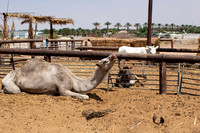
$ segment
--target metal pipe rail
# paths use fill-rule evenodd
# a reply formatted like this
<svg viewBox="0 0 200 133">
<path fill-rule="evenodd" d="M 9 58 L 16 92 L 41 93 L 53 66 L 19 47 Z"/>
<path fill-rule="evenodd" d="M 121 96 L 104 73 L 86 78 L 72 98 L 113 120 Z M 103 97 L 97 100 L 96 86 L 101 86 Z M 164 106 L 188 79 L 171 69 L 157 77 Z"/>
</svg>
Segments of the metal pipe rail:
<svg viewBox="0 0 200 133">
<path fill-rule="evenodd" d="M 103 52 L 85 51 L 73 51 L 71 50 L 67 51 L 59 50 L 33 49 L 24 49 L 4 48 L 0 48 L 0 53 L 3 54 L 14 54 L 33 55 L 38 55 L 55 56 L 59 56 L 78 57 L 87 57 L 100 58 L 104 58 L 108 56 L 114 52 Z M 159 62 L 164 62 L 177 63 L 181 62 L 192 63 L 200 63 L 200 56 L 182 55 L 175 55 L 157 54 L 138 54 L 132 53 L 134 54 L 115 53 L 119 59 L 123 59 L 146 60 L 153 60 Z"/>
<path fill-rule="evenodd" d="M 24 39 L 22 40 L 0 40 L 0 45 L 10 43 L 26 43 L 39 42 L 43 42 L 43 40 L 41 39 Z"/>
<path fill-rule="evenodd" d="M 13 43 L 23 43 L 38 42 L 43 42 L 43 39 L 24 39 L 20 40 L 0 40 L 0 44 Z M 49 42 L 81 42 L 84 40 L 78 39 L 48 39 Z"/>
<path fill-rule="evenodd" d="M 181 52 L 196 53 L 200 53 L 200 50 L 198 49 L 181 49 L 167 48 L 159 48 L 158 47 L 157 52 Z M 105 47 L 95 46 L 91 47 L 83 46 L 79 46 L 81 47 L 77 47 L 76 49 L 83 50 L 113 50 L 118 51 L 119 47 Z"/>
<path fill-rule="evenodd" d="M 49 42 L 83 42 L 83 40 L 79 39 L 48 39 Z"/>
<path fill-rule="evenodd" d="M 162 94 L 166 94 L 166 75 L 166 64 L 167 62 L 172 63 L 172 62 L 177 63 L 181 62 L 192 63 L 200 63 L 200 56 L 175 55 L 171 55 L 153 54 L 129 54 L 119 53 L 115 53 L 119 59 L 140 60 L 153 60 L 159 62 L 160 62 L 160 66 L 159 73 L 160 73 L 159 80 L 159 88 L 160 86 L 159 93 Z M 113 53 L 114 52 L 104 52 L 84 51 L 75 51 L 69 50 L 71 51 L 55 50 L 29 49 L 14 49 L 0 48 L 0 54 L 13 54 L 32 55 L 42 55 L 49 58 L 47 58 L 47 61 L 51 61 L 51 56 L 59 56 L 78 57 L 85 57 L 102 58 L 106 57 Z"/>
</svg>

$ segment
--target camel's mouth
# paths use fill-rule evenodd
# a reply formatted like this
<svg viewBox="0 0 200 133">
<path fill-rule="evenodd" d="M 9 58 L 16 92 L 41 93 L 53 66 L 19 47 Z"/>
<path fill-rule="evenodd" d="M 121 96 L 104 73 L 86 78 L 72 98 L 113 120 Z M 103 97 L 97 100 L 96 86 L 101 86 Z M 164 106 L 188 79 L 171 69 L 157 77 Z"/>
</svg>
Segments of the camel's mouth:
<svg viewBox="0 0 200 133">
<path fill-rule="evenodd" d="M 118 59 L 117 58 L 116 54 L 113 54 L 112 56 L 112 60 L 114 59 Z"/>
</svg>

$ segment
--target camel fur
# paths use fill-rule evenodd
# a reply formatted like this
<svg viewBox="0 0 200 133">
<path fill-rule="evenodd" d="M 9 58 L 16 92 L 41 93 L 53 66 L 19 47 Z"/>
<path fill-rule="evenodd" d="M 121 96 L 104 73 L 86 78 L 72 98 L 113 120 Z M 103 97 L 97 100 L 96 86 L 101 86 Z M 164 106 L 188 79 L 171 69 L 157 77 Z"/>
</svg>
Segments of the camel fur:
<svg viewBox="0 0 200 133">
<path fill-rule="evenodd" d="M 77 77 L 67 68 L 60 64 L 55 64 L 46 62 L 38 59 L 34 59 L 25 64 L 23 67 L 17 70 L 14 70 L 9 73 L 3 78 L 2 83 L 3 89 L 4 87 L 3 92 L 9 94 L 17 94 L 23 91 L 24 92 L 40 94 L 45 94 L 56 95 L 58 94 L 64 96 L 69 96 L 82 99 L 89 99 L 89 97 L 90 96 L 80 93 L 89 91 L 95 88 L 104 78 L 115 62 L 116 55 L 114 54 L 113 54 L 101 60 L 100 60 L 96 70 L 91 78 L 81 78 Z"/>
</svg>

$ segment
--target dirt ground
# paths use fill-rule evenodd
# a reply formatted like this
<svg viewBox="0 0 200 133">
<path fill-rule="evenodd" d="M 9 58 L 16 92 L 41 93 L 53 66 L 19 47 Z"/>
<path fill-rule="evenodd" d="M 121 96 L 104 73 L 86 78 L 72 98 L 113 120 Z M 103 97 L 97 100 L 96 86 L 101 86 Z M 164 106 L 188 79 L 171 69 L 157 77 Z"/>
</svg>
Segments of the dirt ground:
<svg viewBox="0 0 200 133">
<path fill-rule="evenodd" d="M 182 95 L 159 95 L 158 91 L 127 89 L 120 89 L 114 88 L 108 92 L 104 90 L 108 87 L 104 85 L 100 85 L 95 89 L 86 93 L 90 96 L 90 100 L 83 100 L 61 96 L 52 96 L 22 93 L 16 95 L 0 94 L 0 132 L 11 133 L 26 133 L 28 132 L 33 133 L 37 132 L 42 133 L 49 133 L 53 132 L 60 133 L 113 133 L 144 133 L 148 132 L 157 133 L 163 132 L 164 133 L 200 133 L 200 96 Z M 105 115 L 105 116 L 88 120 L 82 115 L 82 111 L 92 109 L 95 111 L 112 110 Z M 155 115 L 162 118 L 162 125 L 158 119 L 154 124 L 153 117 Z M 189 46 L 191 48 L 198 47 L 195 45 L 185 45 L 184 49 Z M 162 47 L 169 47 L 169 44 L 163 44 Z M 179 44 L 175 44 L 175 48 L 180 47 L 182 48 Z"/>
</svg>

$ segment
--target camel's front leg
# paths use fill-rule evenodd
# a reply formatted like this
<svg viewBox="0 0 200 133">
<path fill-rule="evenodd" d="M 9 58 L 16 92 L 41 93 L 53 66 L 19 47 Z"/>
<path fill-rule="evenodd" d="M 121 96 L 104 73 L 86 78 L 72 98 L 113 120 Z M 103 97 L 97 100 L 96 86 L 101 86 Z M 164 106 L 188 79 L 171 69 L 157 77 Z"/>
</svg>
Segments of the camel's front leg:
<svg viewBox="0 0 200 133">
<path fill-rule="evenodd" d="M 69 96 L 82 99 L 89 99 L 89 96 L 87 95 L 82 94 L 70 91 L 71 90 L 64 90 L 60 92 L 60 95 L 67 96 Z"/>
<path fill-rule="evenodd" d="M 17 94 L 21 92 L 20 88 L 12 81 L 4 81 L 3 79 L 2 84 L 2 88 L 3 90 L 2 91 L 7 94 Z M 4 88 L 6 89 L 3 89 Z"/>
<path fill-rule="evenodd" d="M 125 60 L 123 59 L 119 59 L 118 62 L 118 67 L 121 68 L 125 65 L 124 64 Z"/>
</svg>

